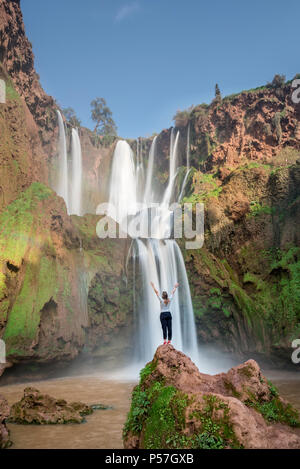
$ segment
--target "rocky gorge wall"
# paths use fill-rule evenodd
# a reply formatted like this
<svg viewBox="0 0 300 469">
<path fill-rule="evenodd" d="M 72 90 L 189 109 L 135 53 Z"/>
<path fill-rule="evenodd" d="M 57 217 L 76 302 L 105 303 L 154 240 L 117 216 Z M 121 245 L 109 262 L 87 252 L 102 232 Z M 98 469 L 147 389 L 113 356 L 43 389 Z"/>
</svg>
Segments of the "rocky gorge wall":
<svg viewBox="0 0 300 469">
<path fill-rule="evenodd" d="M 0 77 L 6 81 L 8 102 L 0 107 L 0 336 L 7 343 L 7 359 L 9 363 L 64 363 L 80 355 L 104 357 L 108 353 L 118 357 L 131 350 L 129 336 L 132 325 L 132 295 L 131 280 L 125 271 L 129 240 L 98 240 L 95 227 L 99 218 L 94 215 L 98 203 L 107 200 L 109 174 L 115 142 L 105 145 L 89 129 L 79 128 L 83 155 L 86 216 L 82 217 L 68 216 L 63 200 L 50 189 L 57 160 L 57 122 L 55 101 L 44 92 L 35 71 L 32 49 L 25 33 L 19 1 L 0 0 Z M 180 130 L 178 189 L 185 174 L 187 129 L 191 132 L 191 169 L 184 202 L 205 202 L 205 242 L 202 250 L 186 251 L 181 244 L 189 277 L 199 340 L 199 344 L 216 346 L 226 352 L 272 360 L 274 364 L 290 363 L 291 340 L 300 336 L 299 273 L 299 189 L 300 167 L 297 163 L 300 148 L 299 107 L 291 102 L 291 82 L 275 87 L 262 87 L 240 93 L 209 105 L 201 105 L 177 119 L 175 131 Z M 157 137 L 157 165 L 154 177 L 155 190 L 162 191 L 168 179 L 170 129 L 165 129 Z M 143 157 L 146 161 L 152 139 L 143 139 Z M 66 122 L 68 145 L 70 140 L 70 127 Z M 136 150 L 136 142 L 130 141 L 132 148 Z"/>
<path fill-rule="evenodd" d="M 271 84 L 213 101 L 210 105 L 201 104 L 190 111 L 177 112 L 175 132 L 180 131 L 178 187 L 182 181 L 185 173 L 187 132 L 190 127 L 190 159 L 191 169 L 183 202 L 203 202 L 205 209 L 205 240 L 202 250 L 185 251 L 184 242 L 180 242 L 184 256 L 190 283 L 197 328 L 199 343 L 239 354 L 243 358 L 257 357 L 262 360 L 267 357 L 274 365 L 291 364 L 292 341 L 300 335 L 299 296 L 299 221 L 300 129 L 299 119 L 300 105 L 293 102 L 291 98 L 294 90 L 291 81 L 275 85 Z M 158 190 L 162 181 L 167 179 L 169 152 L 170 130 L 164 130 L 157 138 L 158 169 L 155 175 L 155 180 Z"/>
<path fill-rule="evenodd" d="M 50 189 L 57 158 L 58 127 L 55 100 L 44 92 L 34 68 L 34 58 L 31 45 L 26 36 L 19 1 L 0 0 L 0 77 L 6 83 L 6 103 L 0 105 L 0 245 L 0 338 L 5 339 L 7 366 L 19 363 L 65 363 L 80 354 L 104 354 L 104 349 L 116 355 L 125 353 L 122 341 L 113 341 L 122 327 L 130 329 L 131 317 L 130 291 L 124 279 L 124 268 L 127 251 L 126 241 L 118 243 L 110 240 L 100 242 L 96 234 L 96 224 L 100 217 L 89 215 L 82 217 L 69 217 L 63 200 Z M 89 129 L 81 128 L 80 133 L 82 146 L 85 186 L 90 190 L 85 195 L 86 212 L 94 213 L 97 206 L 104 198 L 105 186 L 100 184 L 100 176 L 109 171 L 114 144 L 105 146 L 95 140 Z M 68 144 L 70 139 L 70 127 L 66 121 Z M 122 305 L 121 311 L 116 307 L 117 303 Z"/>
</svg>

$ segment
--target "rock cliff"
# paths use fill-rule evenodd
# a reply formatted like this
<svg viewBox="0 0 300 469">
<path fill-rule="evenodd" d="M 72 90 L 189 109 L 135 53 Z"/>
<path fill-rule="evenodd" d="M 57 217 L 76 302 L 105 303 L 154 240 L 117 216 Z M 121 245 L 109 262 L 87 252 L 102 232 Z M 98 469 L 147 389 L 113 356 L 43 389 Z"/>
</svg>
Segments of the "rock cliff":
<svg viewBox="0 0 300 469">
<path fill-rule="evenodd" d="M 131 449 L 145 448 L 150 449 L 244 449 L 300 448 L 300 437 L 295 430 L 300 424 L 297 411 L 280 397 L 275 387 L 263 376 L 259 367 L 254 360 L 250 360 L 224 373 L 212 376 L 201 373 L 189 358 L 169 345 L 159 346 L 153 359 L 140 373 L 140 384 L 133 390 L 131 407 L 124 429 L 124 447 Z"/>
<path fill-rule="evenodd" d="M 274 364 L 290 363 L 291 341 L 300 335 L 300 297 L 299 193 L 300 107 L 291 101 L 291 82 L 276 86 L 265 86 L 242 92 L 207 105 L 199 105 L 176 121 L 176 130 L 180 130 L 178 188 L 184 177 L 187 131 L 190 126 L 191 169 L 184 201 L 205 203 L 205 244 L 202 250 L 188 251 L 182 246 L 189 277 L 200 344 L 216 344 L 224 351 L 238 353 L 244 357 L 271 358 Z M 131 285 L 125 280 L 125 262 L 128 246 L 124 240 L 98 240 L 95 230 L 96 216 L 68 217 L 63 201 L 50 188 L 57 155 L 57 122 L 55 101 L 44 92 L 35 71 L 32 47 L 26 36 L 19 0 L 0 0 L 0 78 L 5 81 L 7 93 L 6 104 L 0 107 L 0 336 L 6 339 L 9 363 L 69 361 L 82 352 L 103 356 L 105 347 L 111 347 L 119 353 L 125 350 L 132 317 Z M 98 203 L 106 200 L 111 160 L 115 141 L 107 146 L 88 129 L 80 128 L 83 157 L 86 212 L 94 213 Z M 165 129 L 157 136 L 158 155 L 154 181 L 154 191 L 163 191 L 168 177 L 170 129 Z M 143 139 L 142 144 L 145 163 L 152 139 Z M 70 142 L 70 127 L 66 122 L 68 146 Z M 137 142 L 130 141 L 134 149 Z"/>
<path fill-rule="evenodd" d="M 130 326 L 130 291 L 124 283 L 124 259 L 127 251 L 126 240 L 100 240 L 96 234 L 96 224 L 99 217 L 94 216 L 80 217 L 69 217 L 66 212 L 64 201 L 50 189 L 40 183 L 34 183 L 25 191 L 0 214 L 1 231 L 0 236 L 0 332 L 6 344 L 7 361 L 14 363 L 30 361 L 41 362 L 65 361 L 74 358 L 86 346 L 89 350 L 108 342 L 110 335 L 116 333 L 118 327 Z M 121 312 L 115 305 L 122 304 Z M 91 288 L 91 295 L 88 308 L 88 297 Z M 99 283 L 94 283 L 98 275 L 100 279 Z M 110 282 L 104 282 L 107 276 Z"/>
</svg>

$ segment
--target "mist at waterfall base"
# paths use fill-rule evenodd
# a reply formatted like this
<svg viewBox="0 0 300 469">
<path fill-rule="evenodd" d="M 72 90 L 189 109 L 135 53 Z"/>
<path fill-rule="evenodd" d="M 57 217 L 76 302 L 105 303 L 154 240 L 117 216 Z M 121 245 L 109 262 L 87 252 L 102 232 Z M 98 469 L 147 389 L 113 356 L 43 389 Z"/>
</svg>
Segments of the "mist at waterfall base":
<svg viewBox="0 0 300 469">
<path fill-rule="evenodd" d="M 160 303 L 150 284 L 152 281 L 161 293 L 164 289 L 170 294 L 176 282 L 180 285 L 174 296 L 171 305 L 173 336 L 172 343 L 175 348 L 187 354 L 203 373 L 216 373 L 229 369 L 232 365 L 232 361 L 225 358 L 215 350 L 198 348 L 194 315 L 188 279 L 182 254 L 178 245 L 174 239 L 169 239 L 171 230 L 170 204 L 182 198 L 190 169 L 189 158 L 189 129 L 187 134 L 186 173 L 179 194 L 176 194 L 176 182 L 178 174 L 178 155 L 180 134 L 172 129 L 170 140 L 169 178 L 164 193 L 160 195 L 155 191 L 153 182 L 155 163 L 157 157 L 157 137 L 154 138 L 150 150 L 146 170 L 141 152 L 141 142 L 137 141 L 137 151 L 136 156 L 127 142 L 120 140 L 116 146 L 113 159 L 109 193 L 109 203 L 114 209 L 109 215 L 118 222 L 123 232 L 128 231 L 128 219 L 137 220 L 142 236 L 132 240 L 130 251 L 130 262 L 132 262 L 133 282 L 133 319 L 136 326 L 132 339 L 134 352 L 129 366 L 110 373 L 110 377 L 114 376 L 118 379 L 136 379 L 141 368 L 152 359 L 157 347 L 162 344 L 162 330 L 160 322 Z M 149 214 L 148 209 L 156 205 L 151 225 L 151 237 L 149 236 L 148 221 Z M 142 203 L 147 208 L 140 209 Z"/>
<path fill-rule="evenodd" d="M 173 336 L 172 343 L 176 349 L 181 350 L 191 358 L 201 371 L 212 374 L 228 370 L 234 363 L 215 349 L 199 348 L 197 341 L 195 322 L 190 290 L 184 262 L 179 246 L 174 239 L 170 239 L 172 217 L 169 208 L 170 204 L 183 198 L 190 169 L 190 131 L 188 127 L 186 147 L 186 173 L 178 193 L 177 194 L 178 160 L 180 133 L 172 130 L 170 135 L 169 176 L 165 189 L 161 195 L 154 187 L 154 172 L 157 159 L 157 137 L 153 138 L 147 161 L 142 147 L 143 141 L 138 138 L 135 155 L 128 143 L 120 139 L 115 148 L 112 164 L 108 198 L 109 204 L 115 208 L 114 213 L 107 213 L 117 221 L 124 232 L 128 231 L 128 219 L 138 219 L 143 236 L 133 240 L 129 251 L 133 274 L 133 319 L 136 326 L 132 339 L 133 353 L 128 359 L 129 364 L 113 371 L 110 368 L 104 372 L 111 378 L 130 380 L 138 379 L 139 372 L 152 358 L 158 346 L 162 344 L 162 330 L 160 322 L 160 304 L 150 284 L 152 281 L 161 293 L 164 289 L 170 293 L 176 282 L 180 285 L 174 296 L 171 305 Z M 66 130 L 61 113 L 57 110 L 59 131 L 58 151 L 59 155 L 57 193 L 65 200 L 68 214 L 82 215 L 82 179 L 83 175 L 81 146 L 78 129 L 71 129 L 71 147 L 68 158 Z M 157 204 L 151 226 L 151 238 L 148 232 L 148 209 L 140 210 L 141 203 L 145 207 L 153 209 L 153 204 Z"/>
</svg>

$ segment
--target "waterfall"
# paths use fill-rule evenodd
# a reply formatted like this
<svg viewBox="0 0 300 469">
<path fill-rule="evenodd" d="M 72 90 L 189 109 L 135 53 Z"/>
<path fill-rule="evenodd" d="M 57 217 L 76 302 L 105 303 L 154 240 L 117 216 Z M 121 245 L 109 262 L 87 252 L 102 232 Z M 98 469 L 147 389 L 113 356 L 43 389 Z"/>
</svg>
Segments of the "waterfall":
<svg viewBox="0 0 300 469">
<path fill-rule="evenodd" d="M 190 173 L 190 130 L 190 124 L 189 122 L 187 133 L 187 140 L 186 159 L 187 161 L 186 172 L 182 185 L 182 186 L 179 197 L 178 196 L 178 201 L 179 203 L 182 199 L 184 194 L 184 192 L 188 177 Z"/>
<path fill-rule="evenodd" d="M 80 216 L 82 213 L 82 156 L 80 140 L 78 130 L 73 128 L 72 131 L 72 150 L 71 154 L 72 158 L 72 174 L 70 186 L 70 213 Z"/>
<path fill-rule="evenodd" d="M 171 134 L 170 152 L 169 175 L 169 179 L 167 187 L 163 198 L 162 205 L 165 206 L 169 206 L 169 205 L 171 201 L 174 189 L 177 173 L 176 169 L 177 163 L 178 144 L 179 140 L 179 131 L 178 131 L 174 142 L 174 137 L 173 128 Z"/>
<path fill-rule="evenodd" d="M 69 212 L 69 205 L 68 182 L 68 171 L 67 150 L 66 139 L 64 123 L 61 114 L 57 109 L 59 129 L 59 169 L 58 186 L 56 189 L 58 195 L 62 197 L 65 201 L 68 214 Z"/>
<path fill-rule="evenodd" d="M 115 209 L 115 213 L 108 212 L 109 215 L 122 225 L 123 221 L 126 224 L 127 217 L 136 213 L 137 198 L 136 183 L 136 171 L 134 163 L 133 153 L 130 147 L 126 141 L 118 141 L 114 154 L 112 168 L 109 192 L 109 202 Z"/>
<path fill-rule="evenodd" d="M 61 113 L 57 110 L 59 130 L 59 142 L 58 140 L 59 154 L 58 181 L 58 185 L 54 188 L 58 194 L 64 199 L 67 209 L 68 214 L 82 215 L 82 177 L 83 173 L 82 168 L 82 158 L 81 145 L 78 130 L 73 128 L 72 130 L 71 147 L 71 168 L 68 166 L 67 148 L 65 128 Z M 71 175 L 70 174 L 70 170 L 71 169 Z"/>
<path fill-rule="evenodd" d="M 164 290 L 170 292 L 178 281 L 180 285 L 174 296 L 171 307 L 173 322 L 173 343 L 176 348 L 189 354 L 194 361 L 198 363 L 198 351 L 193 310 L 190 291 L 184 262 L 180 249 L 175 240 L 166 239 L 165 233 L 170 229 L 170 215 L 169 206 L 172 201 L 177 171 L 177 160 L 179 132 L 175 135 L 172 128 L 170 143 L 170 163 L 168 184 L 156 214 L 155 236 L 151 238 L 143 233 L 143 237 L 134 239 L 132 251 L 134 282 L 134 316 L 137 327 L 135 341 L 135 360 L 140 363 L 144 363 L 152 359 L 157 346 L 162 343 L 162 334 L 160 320 L 160 304 L 150 284 L 151 280 L 160 291 Z M 116 208 L 115 219 L 121 223 L 129 214 L 138 216 L 140 208 L 137 203 L 137 178 L 138 172 L 134 165 L 133 153 L 126 141 L 119 141 L 114 153 L 111 177 L 109 202 Z M 156 137 L 150 149 L 146 174 L 146 182 L 142 199 L 149 208 L 153 202 L 153 192 L 152 181 L 156 150 Z M 142 212 L 142 220 L 149 216 L 147 209 Z M 137 168 L 140 163 L 140 155 L 137 155 Z M 140 152 L 139 145 L 136 152 Z"/>
<path fill-rule="evenodd" d="M 152 189 L 152 185 L 153 169 L 155 156 L 156 148 L 156 143 L 157 137 L 155 136 L 151 145 L 149 156 L 148 166 L 147 171 L 146 181 L 144 197 L 144 201 L 146 204 L 150 204 L 153 200 L 152 199 L 152 192 L 151 194 Z"/>
<path fill-rule="evenodd" d="M 138 262 L 138 271 L 141 276 L 141 287 L 136 306 L 139 316 L 138 326 L 139 330 L 135 353 L 137 361 L 144 363 L 151 360 L 157 347 L 162 341 L 161 325 L 159 320 L 160 310 L 160 304 L 150 284 L 152 280 L 160 292 L 164 290 L 171 292 L 175 283 L 179 280 L 180 286 L 174 296 L 171 308 L 173 320 L 173 338 L 172 342 L 176 348 L 185 352 L 196 362 L 198 361 L 198 354 L 194 316 L 190 292 L 186 271 L 180 248 L 174 240 L 162 240 L 150 239 L 144 240 L 136 239 L 135 244 L 135 256 Z"/>
<path fill-rule="evenodd" d="M 142 202 L 141 196 L 143 192 L 144 182 L 145 184 L 144 177 L 144 168 L 142 154 L 142 143 L 141 139 L 137 139 L 137 145 L 136 166 L 136 188 L 138 200 Z"/>
</svg>

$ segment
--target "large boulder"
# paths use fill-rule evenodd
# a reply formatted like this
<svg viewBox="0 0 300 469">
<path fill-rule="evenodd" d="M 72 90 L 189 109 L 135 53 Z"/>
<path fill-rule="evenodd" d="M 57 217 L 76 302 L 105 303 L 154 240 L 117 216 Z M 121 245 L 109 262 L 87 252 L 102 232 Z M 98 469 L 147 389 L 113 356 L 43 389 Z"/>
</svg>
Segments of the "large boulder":
<svg viewBox="0 0 300 469">
<path fill-rule="evenodd" d="M 5 449 L 9 447 L 12 443 L 9 438 L 9 431 L 6 426 L 6 419 L 8 418 L 10 410 L 8 404 L 6 400 L 3 396 L 0 395 L 0 449 Z"/>
<path fill-rule="evenodd" d="M 14 423 L 23 424 L 54 424 L 77 423 L 83 423 L 85 415 L 91 414 L 93 411 L 93 407 L 80 402 L 67 403 L 64 399 L 56 399 L 46 394 L 42 394 L 39 390 L 29 387 L 24 389 L 24 394 L 21 400 L 13 405 L 10 410 L 9 421 Z"/>
<path fill-rule="evenodd" d="M 123 435 L 125 448 L 167 449 L 173 448 L 215 449 L 220 448 L 270 449 L 281 448 L 300 448 L 300 438 L 294 430 L 300 425 L 297 411 L 287 402 L 280 397 L 277 390 L 262 374 L 258 365 L 254 360 L 250 360 L 224 373 L 213 376 L 201 373 L 190 358 L 170 345 L 163 345 L 158 348 L 152 361 L 140 373 L 140 383 L 133 391 L 131 408 L 125 425 Z"/>
</svg>

